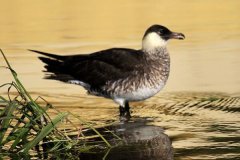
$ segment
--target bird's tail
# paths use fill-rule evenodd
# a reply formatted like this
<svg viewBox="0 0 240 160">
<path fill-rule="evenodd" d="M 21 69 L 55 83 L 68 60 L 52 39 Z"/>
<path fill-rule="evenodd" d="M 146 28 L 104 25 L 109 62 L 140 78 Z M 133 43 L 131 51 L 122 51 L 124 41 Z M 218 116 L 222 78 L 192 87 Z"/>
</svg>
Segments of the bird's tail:
<svg viewBox="0 0 240 160">
<path fill-rule="evenodd" d="M 46 64 L 44 67 L 46 68 L 46 72 L 51 72 L 56 74 L 63 70 L 64 69 L 61 61 L 45 57 L 38 57 L 42 62 Z"/>
<path fill-rule="evenodd" d="M 47 56 L 45 57 L 42 56 L 38 57 L 44 64 L 45 62 L 45 66 L 44 66 L 46 70 L 43 72 L 49 72 L 49 74 L 46 74 L 44 78 L 49 79 L 59 80 L 64 82 L 68 82 L 68 81 L 73 79 L 73 77 L 67 72 L 68 68 L 65 64 L 64 62 L 67 57 L 68 56 L 64 56 L 48 53 L 44 52 L 35 50 L 28 50 L 34 52 L 35 52 L 42 55 Z"/>
<path fill-rule="evenodd" d="M 34 52 L 35 52 L 42 55 L 46 56 L 48 57 L 38 57 L 44 64 L 45 62 L 45 66 L 43 66 L 47 69 L 46 70 L 45 72 L 49 72 L 54 74 L 55 75 L 64 74 L 65 72 L 65 68 L 63 63 L 64 61 L 64 56 L 57 55 L 49 53 L 39 51 L 35 50 L 28 50 Z M 44 78 L 53 79 L 48 76 Z M 52 74 L 51 77 L 53 77 Z"/>
<path fill-rule="evenodd" d="M 65 56 L 58 55 L 45 52 L 34 50 L 29 49 L 29 51 L 35 52 L 42 55 L 53 58 L 59 60 L 64 60 L 64 58 Z"/>
</svg>

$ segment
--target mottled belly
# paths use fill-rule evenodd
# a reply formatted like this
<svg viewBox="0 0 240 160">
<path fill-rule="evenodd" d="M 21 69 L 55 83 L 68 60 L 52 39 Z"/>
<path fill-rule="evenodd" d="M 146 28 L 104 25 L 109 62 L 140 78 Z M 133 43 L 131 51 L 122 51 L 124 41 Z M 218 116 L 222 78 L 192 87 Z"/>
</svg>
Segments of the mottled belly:
<svg viewBox="0 0 240 160">
<path fill-rule="evenodd" d="M 162 83 L 158 83 L 160 84 L 154 87 L 146 87 L 144 86 L 128 92 L 119 92 L 118 94 L 114 95 L 115 98 L 126 99 L 124 100 L 131 101 L 139 101 L 144 100 L 153 96 L 156 94 L 164 87 L 165 83 L 164 82 L 160 82 Z"/>
</svg>

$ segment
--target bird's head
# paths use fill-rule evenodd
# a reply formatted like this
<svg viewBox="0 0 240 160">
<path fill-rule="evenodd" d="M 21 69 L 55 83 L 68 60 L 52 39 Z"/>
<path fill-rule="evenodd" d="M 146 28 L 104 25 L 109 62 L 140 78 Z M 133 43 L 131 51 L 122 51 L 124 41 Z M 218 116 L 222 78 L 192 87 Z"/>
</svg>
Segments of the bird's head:
<svg viewBox="0 0 240 160">
<path fill-rule="evenodd" d="M 158 48 L 167 46 L 166 45 L 168 40 L 171 39 L 176 39 L 183 40 L 185 38 L 184 34 L 170 31 L 169 29 L 163 26 L 159 25 L 153 25 L 147 29 L 143 37 L 142 46 L 143 50 L 152 50 Z"/>
</svg>

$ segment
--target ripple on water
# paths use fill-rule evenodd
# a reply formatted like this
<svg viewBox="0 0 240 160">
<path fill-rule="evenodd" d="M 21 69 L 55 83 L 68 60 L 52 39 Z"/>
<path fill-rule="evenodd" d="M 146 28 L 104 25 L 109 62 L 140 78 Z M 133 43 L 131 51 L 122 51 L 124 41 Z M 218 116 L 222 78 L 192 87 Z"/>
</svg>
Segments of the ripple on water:
<svg viewBox="0 0 240 160">
<path fill-rule="evenodd" d="M 143 119 L 147 120 L 145 124 L 147 126 L 158 126 L 164 129 L 167 136 L 171 139 L 174 150 L 175 159 L 195 159 L 213 159 L 217 158 L 228 159 L 233 159 L 240 156 L 240 141 L 239 137 L 240 133 L 240 118 L 239 114 L 240 110 L 240 97 L 235 95 L 233 96 L 222 93 L 200 93 L 182 92 L 180 93 L 163 93 L 148 100 L 141 102 L 132 103 L 132 114 L 133 118 L 136 123 Z M 100 98 L 89 98 L 76 96 L 74 102 L 72 96 L 58 96 L 62 99 L 56 99 L 53 97 L 49 97 L 52 101 L 53 105 L 56 101 L 56 107 L 59 107 L 64 110 L 68 110 L 73 111 L 84 118 L 101 126 L 110 122 L 118 122 L 118 109 L 115 104 L 110 101 Z M 64 103 L 60 104 L 62 100 Z"/>
</svg>

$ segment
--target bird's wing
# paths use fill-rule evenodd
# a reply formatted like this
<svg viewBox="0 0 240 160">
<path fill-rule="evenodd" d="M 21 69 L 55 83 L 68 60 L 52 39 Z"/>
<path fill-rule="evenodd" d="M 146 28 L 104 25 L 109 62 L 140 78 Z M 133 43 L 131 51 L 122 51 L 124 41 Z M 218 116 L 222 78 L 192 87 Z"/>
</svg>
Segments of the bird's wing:
<svg viewBox="0 0 240 160">
<path fill-rule="evenodd" d="M 46 65 L 47 72 L 54 73 L 47 77 L 53 79 L 64 81 L 75 80 L 83 82 L 95 87 L 99 87 L 103 85 L 108 81 L 115 80 L 126 77 L 140 65 L 139 60 L 143 55 L 141 51 L 137 50 L 118 48 L 114 48 L 106 50 L 93 53 L 93 54 L 82 55 L 62 56 L 46 53 L 38 51 L 33 51 L 49 57 L 51 58 L 39 57 Z"/>
</svg>

